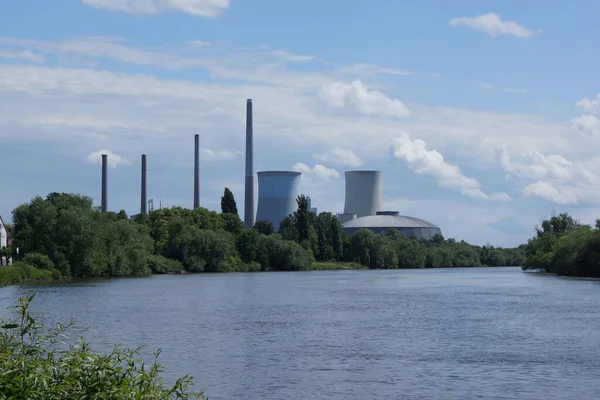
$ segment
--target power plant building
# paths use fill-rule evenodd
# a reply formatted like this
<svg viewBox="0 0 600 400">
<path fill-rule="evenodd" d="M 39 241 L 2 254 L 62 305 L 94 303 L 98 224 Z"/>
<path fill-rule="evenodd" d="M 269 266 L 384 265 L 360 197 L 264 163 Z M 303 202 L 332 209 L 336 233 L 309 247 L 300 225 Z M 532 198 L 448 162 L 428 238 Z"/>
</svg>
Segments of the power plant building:
<svg viewBox="0 0 600 400">
<path fill-rule="evenodd" d="M 367 229 L 376 234 L 384 233 L 390 229 L 393 229 L 402 233 L 407 237 L 413 236 L 419 238 L 430 239 L 437 234 L 441 235 L 441 229 L 437 226 L 427 221 L 417 218 L 406 216 L 402 216 L 396 211 L 379 211 L 375 215 L 367 216 L 350 220 L 342 224 L 344 230 L 349 236 L 361 229 Z"/>
<path fill-rule="evenodd" d="M 293 171 L 263 171 L 257 173 L 258 179 L 258 204 L 256 216 L 256 221 L 264 220 L 272 223 L 278 232 L 281 221 L 294 212 L 297 208 L 296 198 L 299 193 L 299 186 L 301 173 Z"/>
<path fill-rule="evenodd" d="M 378 211 L 382 210 L 382 175 L 381 171 L 345 171 L 345 201 L 344 214 L 355 214 L 358 218 L 373 215 Z"/>
</svg>

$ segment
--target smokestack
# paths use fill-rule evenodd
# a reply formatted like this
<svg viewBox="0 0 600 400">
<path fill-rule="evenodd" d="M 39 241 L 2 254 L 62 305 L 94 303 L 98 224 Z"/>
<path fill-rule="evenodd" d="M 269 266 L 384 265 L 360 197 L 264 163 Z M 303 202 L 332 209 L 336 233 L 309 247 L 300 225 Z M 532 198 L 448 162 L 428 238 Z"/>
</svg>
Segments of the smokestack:
<svg viewBox="0 0 600 400">
<path fill-rule="evenodd" d="M 252 100 L 248 98 L 247 103 L 246 130 L 246 154 L 245 177 L 245 195 L 244 218 L 244 224 L 247 229 L 253 228 L 254 222 L 254 183 L 253 160 L 253 121 Z"/>
<path fill-rule="evenodd" d="M 101 198 L 101 208 L 102 212 L 107 212 L 107 157 L 106 153 L 101 155 L 102 159 L 102 175 Z"/>
<path fill-rule="evenodd" d="M 143 216 L 147 214 L 147 189 L 146 172 L 147 168 L 146 159 L 146 154 L 142 154 L 141 159 L 141 205 L 140 212 Z"/>
<path fill-rule="evenodd" d="M 200 208 L 200 200 L 199 177 L 199 136 L 197 133 L 195 136 L 195 142 L 194 165 L 194 209 Z"/>
</svg>

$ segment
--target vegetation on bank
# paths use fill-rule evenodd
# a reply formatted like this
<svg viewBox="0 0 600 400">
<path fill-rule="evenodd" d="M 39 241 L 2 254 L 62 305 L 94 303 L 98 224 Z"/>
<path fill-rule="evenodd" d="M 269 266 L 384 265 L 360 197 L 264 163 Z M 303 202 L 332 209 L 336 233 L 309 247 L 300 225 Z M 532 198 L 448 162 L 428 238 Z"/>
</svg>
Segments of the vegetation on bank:
<svg viewBox="0 0 600 400">
<path fill-rule="evenodd" d="M 45 280 L 60 279 L 61 275 L 57 270 L 49 269 L 39 269 L 25 263 L 20 262 L 10 266 L 0 266 L 0 287 L 8 285 L 16 284 L 34 280 Z"/>
<path fill-rule="evenodd" d="M 61 340 L 72 324 L 65 325 L 59 324 L 56 329 L 49 329 L 34 320 L 28 311 L 32 297 L 20 299 L 16 308 L 18 312 L 17 318 L 11 321 L 0 321 L 0 399 L 29 400 L 78 400 L 82 399 L 99 400 L 115 400 L 136 399 L 140 400 L 203 399 L 202 394 L 191 392 L 192 378 L 188 376 L 178 379 L 174 385 L 168 387 L 160 376 L 162 368 L 157 361 L 160 351 L 156 352 L 154 362 L 150 365 L 144 364 L 137 359 L 138 352 L 117 346 L 109 355 L 95 352 L 82 339 L 78 344 L 68 346 L 65 351 L 56 350 Z"/>
<path fill-rule="evenodd" d="M 16 246 L 20 249 L 20 260 L 40 271 L 49 271 L 53 277 L 114 277 L 181 272 L 234 272 L 356 268 L 358 264 L 366 268 L 422 268 L 520 265 L 524 252 L 522 248 L 508 249 L 475 246 L 438 236 L 428 240 L 409 238 L 394 230 L 378 235 L 364 229 L 348 236 L 335 216 L 330 213 L 315 214 L 309 211 L 306 196 L 297 197 L 298 209 L 282 221 L 278 230 L 269 222 L 257 221 L 253 229 L 244 230 L 232 192 L 225 188 L 221 214 L 202 208 L 192 210 L 176 207 L 154 210 L 146 216 L 140 214 L 131 220 L 124 211 L 103 213 L 93 208 L 91 198 L 75 194 L 51 193 L 45 199 L 37 197 L 13 210 L 14 232 L 13 248 L 5 251 L 14 256 Z M 34 279 L 25 275 L 23 279 Z M 339 262 L 355 264 L 334 264 Z"/>
<path fill-rule="evenodd" d="M 583 225 L 566 213 L 553 215 L 548 219 L 543 221 L 536 231 L 535 237 L 531 239 L 525 247 L 525 257 L 522 268 L 524 270 L 538 270 L 565 276 L 590 277 L 600 277 L 600 219 L 596 221 L 594 229 L 588 225 Z"/>
<path fill-rule="evenodd" d="M 356 270 L 369 268 L 367 266 L 354 262 L 334 262 L 328 261 L 330 262 L 313 262 L 308 270 Z"/>
</svg>

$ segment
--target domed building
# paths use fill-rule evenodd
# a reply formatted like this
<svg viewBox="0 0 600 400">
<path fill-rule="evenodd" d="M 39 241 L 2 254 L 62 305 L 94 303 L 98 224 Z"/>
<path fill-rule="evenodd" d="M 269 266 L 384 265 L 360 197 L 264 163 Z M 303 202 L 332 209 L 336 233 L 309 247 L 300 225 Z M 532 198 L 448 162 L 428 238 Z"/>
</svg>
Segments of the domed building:
<svg viewBox="0 0 600 400">
<path fill-rule="evenodd" d="M 391 229 L 397 230 L 402 233 L 407 237 L 411 237 L 413 235 L 418 238 L 430 239 L 437 234 L 442 234 L 439 227 L 427 221 L 417 218 L 399 215 L 398 211 L 377 211 L 376 215 L 372 215 L 351 219 L 342 224 L 344 230 L 349 236 L 361 229 L 367 229 L 376 234 L 383 233 Z"/>
</svg>

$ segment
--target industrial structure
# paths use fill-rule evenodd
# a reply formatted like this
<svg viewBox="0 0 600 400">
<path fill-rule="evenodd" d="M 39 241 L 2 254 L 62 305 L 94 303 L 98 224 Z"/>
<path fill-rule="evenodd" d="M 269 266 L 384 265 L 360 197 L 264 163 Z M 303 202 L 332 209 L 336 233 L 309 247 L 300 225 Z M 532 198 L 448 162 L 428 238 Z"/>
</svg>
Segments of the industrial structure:
<svg viewBox="0 0 600 400">
<path fill-rule="evenodd" d="M 345 171 L 345 199 L 344 214 L 355 214 L 358 218 L 373 215 L 382 209 L 382 175 L 381 171 Z"/>
<path fill-rule="evenodd" d="M 439 227 L 423 219 L 402 215 L 397 211 L 383 211 L 382 192 L 382 172 L 373 170 L 345 171 L 345 196 L 344 211 L 336 215 L 345 232 L 351 235 L 361 229 L 367 229 L 377 234 L 393 229 L 407 236 L 428 239 L 442 233 Z M 301 173 L 294 171 L 262 171 L 257 173 L 258 181 L 258 204 L 255 215 L 254 196 L 253 114 L 252 99 L 247 99 L 246 108 L 246 128 L 244 223 L 247 229 L 253 228 L 255 221 L 268 221 L 278 230 L 282 221 L 297 210 L 297 197 L 300 193 L 299 189 Z M 153 208 L 153 199 L 147 200 L 147 155 L 141 154 L 141 183 L 140 214 L 147 215 L 148 207 Z M 200 199 L 199 134 L 194 135 L 194 209 L 200 208 Z M 102 154 L 102 181 L 101 208 L 103 212 L 108 212 L 107 195 L 107 154 Z M 313 206 L 311 197 L 307 196 L 308 210 L 317 214 L 318 210 Z M 0 245 L 3 245 L 2 224 L 0 219 Z"/>
<path fill-rule="evenodd" d="M 277 232 L 281 222 L 284 218 L 296 211 L 297 207 L 296 199 L 299 193 L 299 186 L 301 173 L 293 171 L 263 171 L 257 173 L 258 177 L 258 204 L 256 218 L 257 221 L 265 220 L 272 223 Z"/>
<path fill-rule="evenodd" d="M 248 229 L 252 228 L 254 224 L 254 181 L 253 158 L 253 120 L 252 99 L 247 99 L 246 116 L 246 132 L 245 177 L 244 222 L 245 228 Z"/>
<path fill-rule="evenodd" d="M 105 213 L 106 211 L 107 213 L 107 154 L 103 154 L 101 155 L 102 163 L 102 171 L 101 198 L 101 211 Z"/>
<path fill-rule="evenodd" d="M 367 229 L 377 234 L 387 232 L 390 228 L 402 233 L 407 237 L 413 236 L 419 238 L 430 239 L 437 234 L 441 235 L 441 229 L 437 226 L 427 221 L 417 218 L 406 216 L 402 216 L 396 211 L 378 211 L 375 215 L 367 216 L 350 220 L 342 224 L 344 231 L 350 235 L 360 229 Z"/>
<path fill-rule="evenodd" d="M 147 168 L 146 161 L 146 154 L 142 154 L 141 159 L 141 192 L 140 215 L 147 215 L 147 192 L 146 169 Z"/>
<path fill-rule="evenodd" d="M 199 136 L 197 133 L 194 138 L 194 203 L 193 208 L 196 209 L 200 207 L 200 193 L 199 162 Z"/>
</svg>

